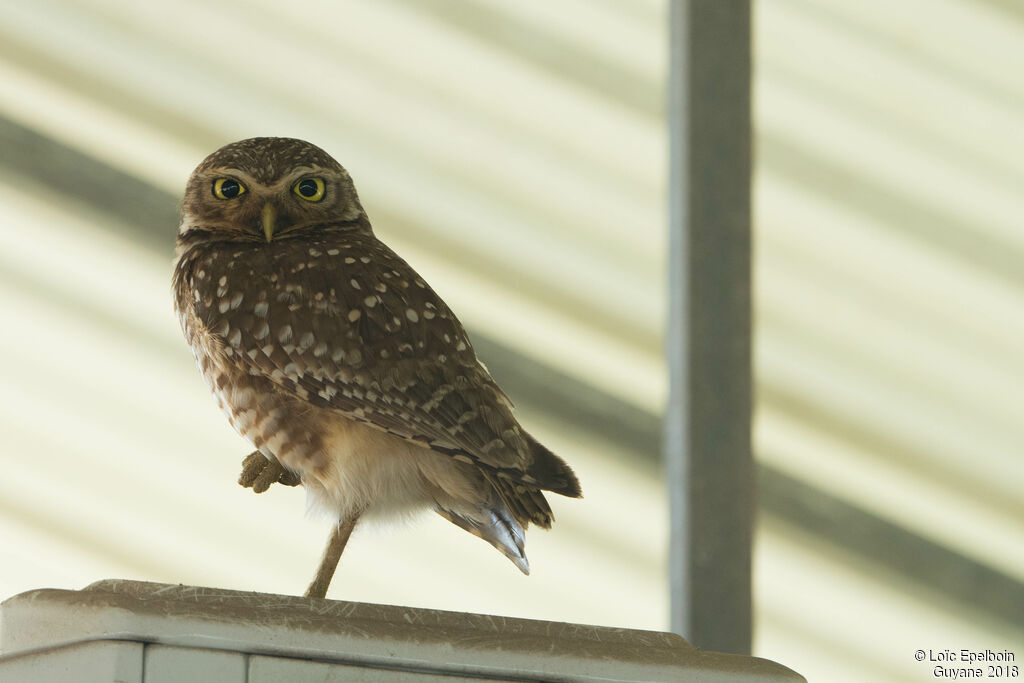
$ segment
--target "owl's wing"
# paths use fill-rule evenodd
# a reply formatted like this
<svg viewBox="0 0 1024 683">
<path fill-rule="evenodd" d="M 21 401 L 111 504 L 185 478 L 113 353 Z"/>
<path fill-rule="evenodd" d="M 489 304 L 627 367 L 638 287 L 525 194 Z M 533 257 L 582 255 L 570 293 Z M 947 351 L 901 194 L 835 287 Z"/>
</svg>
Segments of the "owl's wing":
<svg viewBox="0 0 1024 683">
<path fill-rule="evenodd" d="M 543 481 L 552 477 L 550 458 L 565 465 L 520 428 L 512 413 L 512 405 L 477 359 L 464 330 L 447 306 L 402 259 L 376 239 L 352 236 L 344 244 L 297 242 L 248 248 L 231 263 L 209 264 L 209 272 L 243 271 L 218 278 L 194 279 L 196 315 L 212 334 L 223 341 L 225 352 L 247 367 L 250 374 L 263 377 L 297 397 L 465 461 L 480 464 L 503 477 L 544 488 L 573 485 Z M 231 252 L 213 258 L 230 259 Z"/>
</svg>

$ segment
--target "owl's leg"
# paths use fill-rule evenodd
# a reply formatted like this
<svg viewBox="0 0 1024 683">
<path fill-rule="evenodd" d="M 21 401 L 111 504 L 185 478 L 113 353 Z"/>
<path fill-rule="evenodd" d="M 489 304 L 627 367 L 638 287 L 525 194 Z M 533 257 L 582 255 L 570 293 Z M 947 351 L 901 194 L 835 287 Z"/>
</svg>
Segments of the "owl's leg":
<svg viewBox="0 0 1024 683">
<path fill-rule="evenodd" d="M 305 597 L 320 598 L 325 598 L 327 591 L 335 572 L 341 556 L 359 518 L 359 513 L 354 513 L 349 518 L 338 523 L 333 530 L 324 551 L 317 573 L 305 593 Z"/>
<path fill-rule="evenodd" d="M 285 469 L 277 460 L 270 460 L 259 451 L 255 451 L 244 459 L 242 464 L 243 468 L 238 481 L 241 486 L 253 489 L 255 493 L 261 493 L 267 490 L 271 484 L 276 482 L 289 486 L 296 486 L 301 482 L 297 474 Z"/>
</svg>

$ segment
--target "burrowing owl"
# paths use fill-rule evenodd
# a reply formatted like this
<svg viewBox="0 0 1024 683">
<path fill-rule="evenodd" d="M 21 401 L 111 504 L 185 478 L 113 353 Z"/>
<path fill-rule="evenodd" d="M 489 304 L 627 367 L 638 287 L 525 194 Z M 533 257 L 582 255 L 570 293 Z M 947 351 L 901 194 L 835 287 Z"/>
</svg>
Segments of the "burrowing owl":
<svg viewBox="0 0 1024 683">
<path fill-rule="evenodd" d="M 513 416 L 511 403 L 478 360 L 463 327 L 442 300 L 409 265 L 375 237 L 348 173 L 328 154 L 306 141 L 282 138 L 254 138 L 227 145 L 200 162 L 186 185 L 173 281 L 176 312 L 203 375 L 234 428 L 258 449 L 246 461 L 246 484 L 259 475 L 264 489 L 272 479 L 301 481 L 312 501 L 339 518 L 308 595 L 323 597 L 349 535 L 360 517 L 396 515 L 425 507 L 490 543 L 528 574 L 523 532 L 530 522 L 548 529 L 553 517 L 541 490 L 579 498 L 580 486 L 570 467 L 526 432 Z"/>
</svg>

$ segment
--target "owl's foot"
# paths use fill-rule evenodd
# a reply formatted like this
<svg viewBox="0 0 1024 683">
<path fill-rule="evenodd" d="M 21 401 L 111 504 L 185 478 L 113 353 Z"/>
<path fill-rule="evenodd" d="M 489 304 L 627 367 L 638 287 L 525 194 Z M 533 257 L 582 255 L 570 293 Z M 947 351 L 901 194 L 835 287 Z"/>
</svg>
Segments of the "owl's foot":
<svg viewBox="0 0 1024 683">
<path fill-rule="evenodd" d="M 242 464 L 243 468 L 238 480 L 239 485 L 248 488 L 252 488 L 255 493 L 261 493 L 265 491 L 275 482 L 288 486 L 295 486 L 301 483 L 298 475 L 286 469 L 275 460 L 268 460 L 260 451 L 255 451 L 244 459 Z"/>
</svg>

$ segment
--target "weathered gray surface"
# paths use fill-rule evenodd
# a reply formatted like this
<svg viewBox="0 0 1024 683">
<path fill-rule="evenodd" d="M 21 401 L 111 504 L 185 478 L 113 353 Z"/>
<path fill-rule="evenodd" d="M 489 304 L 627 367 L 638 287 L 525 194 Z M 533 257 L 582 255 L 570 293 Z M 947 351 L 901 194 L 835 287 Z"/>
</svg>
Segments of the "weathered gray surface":
<svg viewBox="0 0 1024 683">
<path fill-rule="evenodd" d="M 106 640 L 79 643 L 10 656 L 0 657 L 0 683 L 90 683 L 94 682 L 143 683 L 143 669 L 144 643 Z"/>
<path fill-rule="evenodd" d="M 275 657 L 251 656 L 247 683 L 279 683 L 283 681 L 294 681 L 323 683 L 446 683 L 453 680 L 449 675 L 434 673 L 377 669 L 332 663 L 316 662 Z M 501 683 L 507 679 L 459 677 L 460 683 L 473 683 L 477 681 L 485 681 L 489 683 Z"/>
<path fill-rule="evenodd" d="M 206 680 L 246 681 L 279 680 L 283 669 L 291 681 L 387 680 L 417 682 L 449 679 L 445 674 L 492 680 L 538 681 L 801 681 L 800 676 L 768 660 L 699 651 L 674 634 L 369 604 L 109 579 L 77 591 L 42 589 L 19 594 L 0 605 L 0 681 L 64 680 L 23 676 L 32 652 L 63 659 L 82 643 L 145 644 L 145 683 Z M 371 677 L 361 670 L 347 671 L 347 667 L 369 667 L 376 670 Z M 74 680 L 118 680 L 114 675 Z M 309 658 L 329 667 L 309 666 Z M 127 672 L 123 680 L 141 680 Z"/>
<path fill-rule="evenodd" d="M 244 653 L 204 649 L 178 647 L 154 644 L 150 644 L 145 647 L 144 656 L 144 683 L 178 683 L 182 681 L 200 682 L 205 681 L 231 682 L 236 681 L 245 682 L 248 668 L 248 658 Z"/>
</svg>

